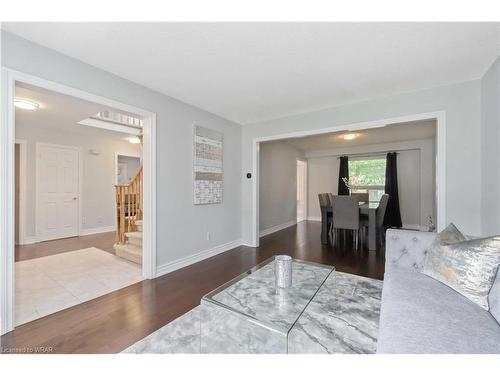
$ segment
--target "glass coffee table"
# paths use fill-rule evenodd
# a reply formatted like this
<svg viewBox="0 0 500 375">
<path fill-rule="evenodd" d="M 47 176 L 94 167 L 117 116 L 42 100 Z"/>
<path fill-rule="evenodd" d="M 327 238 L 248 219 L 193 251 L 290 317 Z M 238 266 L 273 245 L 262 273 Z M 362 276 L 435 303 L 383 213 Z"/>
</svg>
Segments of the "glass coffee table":
<svg viewBox="0 0 500 375">
<path fill-rule="evenodd" d="M 290 332 L 299 318 L 330 275 L 334 271 L 334 267 L 297 260 L 293 260 L 292 271 L 292 286 L 286 289 L 276 288 L 274 272 L 274 256 L 204 296 L 201 301 L 201 325 L 200 329 L 201 337 L 200 348 L 202 353 L 288 353 L 288 340 Z"/>
</svg>

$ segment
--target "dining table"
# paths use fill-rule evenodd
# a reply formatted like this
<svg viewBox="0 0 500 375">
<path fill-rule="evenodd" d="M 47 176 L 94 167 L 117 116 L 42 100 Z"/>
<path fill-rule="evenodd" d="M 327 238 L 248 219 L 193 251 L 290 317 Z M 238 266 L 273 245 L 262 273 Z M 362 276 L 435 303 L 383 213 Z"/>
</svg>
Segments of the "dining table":
<svg viewBox="0 0 500 375">
<path fill-rule="evenodd" d="M 368 202 L 359 202 L 359 209 L 360 215 L 368 215 L 368 250 L 376 250 L 376 216 L 377 210 L 379 206 L 379 201 L 372 201 Z M 321 241 L 324 245 L 328 243 L 328 217 L 331 217 L 333 213 L 332 206 L 321 206 Z"/>
</svg>

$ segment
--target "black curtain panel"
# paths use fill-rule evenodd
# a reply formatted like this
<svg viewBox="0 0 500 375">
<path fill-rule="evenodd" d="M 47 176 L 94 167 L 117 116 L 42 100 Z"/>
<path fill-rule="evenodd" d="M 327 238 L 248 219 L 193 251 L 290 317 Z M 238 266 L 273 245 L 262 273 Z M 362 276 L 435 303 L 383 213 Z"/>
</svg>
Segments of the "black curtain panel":
<svg viewBox="0 0 500 375">
<path fill-rule="evenodd" d="M 349 177 L 348 164 L 348 157 L 343 155 L 340 159 L 339 175 L 338 182 L 338 195 L 349 195 L 349 190 L 344 181 L 343 178 L 347 178 Z"/>
<path fill-rule="evenodd" d="M 385 193 L 389 195 L 384 221 L 384 227 L 402 227 L 401 215 L 400 210 L 398 189 L 397 170 L 397 154 L 394 152 L 387 154 L 386 163 Z"/>
</svg>

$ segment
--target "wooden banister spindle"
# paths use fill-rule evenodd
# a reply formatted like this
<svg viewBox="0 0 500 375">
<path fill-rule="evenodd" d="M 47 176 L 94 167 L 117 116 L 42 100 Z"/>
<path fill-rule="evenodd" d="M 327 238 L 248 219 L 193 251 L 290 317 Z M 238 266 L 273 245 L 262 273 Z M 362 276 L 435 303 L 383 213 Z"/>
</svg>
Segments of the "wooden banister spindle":
<svg viewBox="0 0 500 375">
<path fill-rule="evenodd" d="M 120 244 L 123 244 L 125 239 L 125 195 L 126 191 L 124 186 L 121 186 L 120 189 L 121 192 L 120 197 Z"/>
<path fill-rule="evenodd" d="M 131 187 L 130 196 L 132 202 L 131 209 L 131 227 L 132 225 L 134 231 L 136 230 L 135 226 L 136 216 L 136 207 L 137 203 L 135 197 L 135 189 L 136 183 L 134 180 L 130 186 Z"/>
<path fill-rule="evenodd" d="M 120 194 L 120 190 L 118 186 L 116 186 L 115 189 L 115 194 L 116 210 L 117 218 L 119 218 L 119 214 L 120 208 L 119 210 Z M 115 243 L 119 243 L 120 241 L 120 237 L 119 219 L 117 221 L 117 228 L 115 238 Z"/>
<path fill-rule="evenodd" d="M 131 198 L 132 194 L 131 189 L 132 191 L 130 184 L 127 188 L 127 195 L 128 205 L 128 209 L 127 216 L 128 214 L 127 227 L 127 231 L 130 232 L 131 230 L 132 211 L 132 205 Z"/>
</svg>

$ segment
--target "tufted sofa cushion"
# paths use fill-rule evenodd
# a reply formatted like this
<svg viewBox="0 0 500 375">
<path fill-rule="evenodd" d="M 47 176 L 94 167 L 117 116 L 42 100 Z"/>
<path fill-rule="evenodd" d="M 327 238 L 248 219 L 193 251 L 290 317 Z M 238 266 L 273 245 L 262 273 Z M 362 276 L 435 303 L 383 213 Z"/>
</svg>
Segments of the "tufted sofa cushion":
<svg viewBox="0 0 500 375">
<path fill-rule="evenodd" d="M 424 232 L 408 230 L 402 230 L 388 229 L 386 233 L 386 258 L 385 273 L 389 272 L 394 269 L 404 268 L 405 269 L 411 269 L 417 272 L 420 272 L 422 268 L 426 253 L 436 237 L 436 233 L 432 232 Z"/>
</svg>

